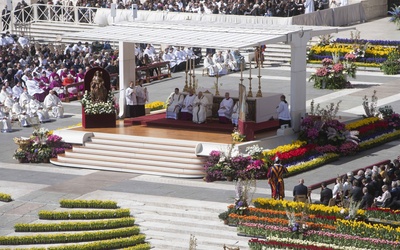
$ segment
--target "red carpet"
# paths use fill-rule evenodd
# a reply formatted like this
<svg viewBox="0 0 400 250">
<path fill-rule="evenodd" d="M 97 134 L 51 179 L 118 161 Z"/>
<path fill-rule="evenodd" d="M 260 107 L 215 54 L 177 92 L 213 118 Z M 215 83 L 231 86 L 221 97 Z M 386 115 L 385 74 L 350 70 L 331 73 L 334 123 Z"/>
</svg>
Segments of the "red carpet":
<svg viewBox="0 0 400 250">
<path fill-rule="evenodd" d="M 207 119 L 207 122 L 203 124 L 196 124 L 191 121 L 187 121 L 170 119 L 165 119 L 165 113 L 158 114 L 154 114 L 140 117 L 132 118 L 127 118 L 123 121 L 125 126 L 138 125 L 153 127 L 157 127 L 179 129 L 216 132 L 224 132 L 231 133 L 234 128 L 232 124 L 223 124 L 219 123 L 218 119 Z M 273 120 L 255 124 L 255 132 L 259 132 L 266 131 L 275 130 L 279 128 L 279 120 Z"/>
</svg>

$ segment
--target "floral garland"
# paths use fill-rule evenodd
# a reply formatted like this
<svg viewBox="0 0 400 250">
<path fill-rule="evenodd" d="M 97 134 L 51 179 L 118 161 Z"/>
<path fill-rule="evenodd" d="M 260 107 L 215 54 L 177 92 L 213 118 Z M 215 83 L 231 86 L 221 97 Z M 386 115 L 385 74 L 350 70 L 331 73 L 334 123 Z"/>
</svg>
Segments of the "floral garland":
<svg viewBox="0 0 400 250">
<path fill-rule="evenodd" d="M 107 101 L 105 102 L 101 102 L 93 103 L 90 96 L 89 92 L 86 90 L 81 101 L 85 114 L 91 115 L 98 114 L 111 114 L 115 113 L 114 96 L 111 91 L 108 92 Z"/>
</svg>

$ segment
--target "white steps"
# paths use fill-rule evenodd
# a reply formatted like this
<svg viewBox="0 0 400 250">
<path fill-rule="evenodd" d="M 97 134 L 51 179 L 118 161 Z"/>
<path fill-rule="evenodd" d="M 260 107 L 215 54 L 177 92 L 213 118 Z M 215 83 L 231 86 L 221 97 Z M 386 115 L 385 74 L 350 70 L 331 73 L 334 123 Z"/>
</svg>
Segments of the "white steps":
<svg viewBox="0 0 400 250">
<path fill-rule="evenodd" d="M 195 149 L 199 142 L 192 141 L 176 140 L 157 138 L 99 133 L 95 133 L 90 142 L 85 142 L 84 146 L 77 146 L 70 150 L 66 151 L 64 155 L 59 155 L 57 159 L 52 159 L 51 162 L 56 165 L 73 167 L 134 173 L 166 176 L 186 178 L 202 178 L 204 174 L 203 166 L 206 158 L 195 156 Z"/>
<path fill-rule="evenodd" d="M 180 206 L 178 205 L 173 205 L 173 202 L 166 204 L 147 202 L 144 206 L 136 207 L 132 214 L 135 218 L 137 223 L 140 227 L 142 232 L 146 234 L 147 241 L 149 241 L 154 249 L 180 249 L 185 250 L 189 248 L 190 235 L 194 235 L 197 241 L 197 250 L 216 249 L 223 249 L 224 245 L 231 247 L 238 246 L 241 250 L 249 249 L 247 241 L 251 238 L 245 237 L 237 236 L 237 228 L 224 225 L 222 221 L 218 218 L 219 213 L 226 211 L 213 208 L 207 203 L 202 207 L 196 206 L 198 204 Z"/>
</svg>

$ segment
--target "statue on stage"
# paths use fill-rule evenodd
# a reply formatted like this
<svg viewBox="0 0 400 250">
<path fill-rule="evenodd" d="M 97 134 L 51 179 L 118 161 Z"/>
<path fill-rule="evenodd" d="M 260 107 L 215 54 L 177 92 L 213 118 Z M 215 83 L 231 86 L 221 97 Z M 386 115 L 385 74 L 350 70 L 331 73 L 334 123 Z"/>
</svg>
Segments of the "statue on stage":
<svg viewBox="0 0 400 250">
<path fill-rule="evenodd" d="M 94 75 L 90 84 L 90 93 L 91 99 L 93 103 L 104 102 L 108 101 L 107 100 L 108 91 L 107 90 L 105 86 L 105 83 L 101 71 L 96 71 Z"/>
</svg>

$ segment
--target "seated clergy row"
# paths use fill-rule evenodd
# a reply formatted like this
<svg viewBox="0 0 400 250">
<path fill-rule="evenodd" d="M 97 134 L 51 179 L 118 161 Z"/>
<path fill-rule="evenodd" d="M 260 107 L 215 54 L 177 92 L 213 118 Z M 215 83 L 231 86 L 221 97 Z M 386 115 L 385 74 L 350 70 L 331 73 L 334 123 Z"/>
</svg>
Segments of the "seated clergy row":
<svg viewBox="0 0 400 250">
<path fill-rule="evenodd" d="M 184 97 L 184 95 L 180 93 L 178 88 L 175 88 L 175 91 L 168 97 L 167 102 L 166 118 L 172 119 L 191 120 L 195 123 L 202 123 L 206 122 L 207 114 L 207 110 L 210 105 L 213 105 L 209 101 L 207 97 L 200 91 L 196 96 L 193 91 L 194 90 L 189 90 L 189 94 Z M 225 98 L 221 101 L 220 106 L 218 111 L 219 121 L 222 123 L 232 123 L 237 126 L 239 114 L 239 103 L 234 104 L 233 99 L 229 95 L 229 93 L 225 93 Z"/>
<path fill-rule="evenodd" d="M 204 59 L 203 66 L 204 64 L 204 68 L 208 70 L 208 75 L 211 76 L 219 75 L 220 76 L 227 74 L 229 70 L 232 71 L 239 71 L 242 66 L 244 66 L 244 57 L 239 54 L 241 53 L 237 50 L 231 52 L 231 50 L 227 50 L 223 54 L 222 51 L 218 51 L 214 54 L 208 53 Z"/>
<path fill-rule="evenodd" d="M 45 98 L 43 102 L 40 102 L 36 99 L 29 95 L 27 90 L 25 89 L 18 99 L 11 96 L 13 95 L 8 95 L 0 105 L 1 132 L 12 132 L 12 121 L 19 121 L 20 126 L 27 127 L 33 125 L 50 121 L 50 115 L 56 118 L 63 118 L 64 110 L 60 98 L 56 95 L 54 90 L 50 90 L 49 94 Z"/>
</svg>

